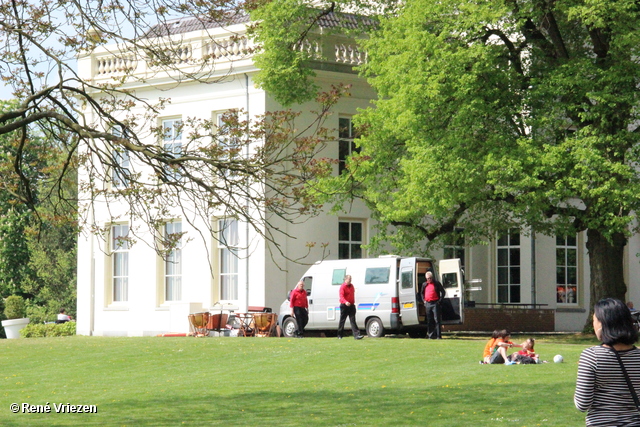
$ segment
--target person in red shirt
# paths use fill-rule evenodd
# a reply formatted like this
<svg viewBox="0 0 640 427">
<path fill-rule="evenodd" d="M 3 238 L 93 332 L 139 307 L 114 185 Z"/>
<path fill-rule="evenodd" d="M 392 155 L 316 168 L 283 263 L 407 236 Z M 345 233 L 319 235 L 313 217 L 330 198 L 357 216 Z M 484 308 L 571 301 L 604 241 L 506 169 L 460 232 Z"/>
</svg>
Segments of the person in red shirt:
<svg viewBox="0 0 640 427">
<path fill-rule="evenodd" d="M 304 334 L 304 329 L 308 322 L 308 304 L 307 293 L 304 287 L 304 283 L 301 279 L 297 284 L 295 289 L 290 293 L 290 301 L 291 315 L 296 319 L 297 327 L 296 335 L 298 338 L 302 338 Z"/>
<path fill-rule="evenodd" d="M 364 338 L 360 333 L 356 323 L 355 290 L 351 282 L 352 279 L 350 275 L 346 275 L 344 281 L 339 290 L 340 313 L 340 317 L 338 329 L 338 338 L 341 339 L 344 331 L 344 324 L 348 315 L 349 318 L 354 338 L 357 340 Z"/>
<path fill-rule="evenodd" d="M 433 272 L 427 271 L 425 275 L 426 280 L 422 286 L 421 296 L 424 302 L 426 310 L 426 316 L 428 335 L 428 339 L 441 339 L 441 304 L 445 297 L 446 293 L 441 283 L 433 278 Z"/>
<path fill-rule="evenodd" d="M 535 343 L 535 339 L 531 338 L 522 343 L 522 350 L 518 351 L 516 355 L 512 355 L 512 360 L 515 360 L 518 364 L 522 364 L 539 363 L 539 356 L 535 352 L 534 347 Z"/>
</svg>

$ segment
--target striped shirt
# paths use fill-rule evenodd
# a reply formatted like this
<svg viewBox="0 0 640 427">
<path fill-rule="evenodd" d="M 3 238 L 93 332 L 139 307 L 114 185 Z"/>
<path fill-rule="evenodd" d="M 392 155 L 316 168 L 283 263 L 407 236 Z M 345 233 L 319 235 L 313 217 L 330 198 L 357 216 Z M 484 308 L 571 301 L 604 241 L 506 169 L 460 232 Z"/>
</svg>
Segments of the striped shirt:
<svg viewBox="0 0 640 427">
<path fill-rule="evenodd" d="M 576 407 L 581 411 L 587 411 L 586 426 L 640 426 L 640 413 L 636 407 L 620 365 L 612 349 L 601 346 L 595 346 L 584 350 L 580 356 L 574 400 Z M 640 349 L 635 347 L 629 350 L 618 352 L 630 377 L 637 394 L 640 390 Z"/>
</svg>

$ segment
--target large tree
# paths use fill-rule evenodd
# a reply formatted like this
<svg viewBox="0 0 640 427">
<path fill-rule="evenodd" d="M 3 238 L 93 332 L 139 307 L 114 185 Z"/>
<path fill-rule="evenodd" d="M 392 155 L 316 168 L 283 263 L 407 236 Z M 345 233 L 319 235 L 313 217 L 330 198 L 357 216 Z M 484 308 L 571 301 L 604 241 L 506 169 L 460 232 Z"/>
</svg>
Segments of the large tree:
<svg viewBox="0 0 640 427">
<path fill-rule="evenodd" d="M 426 237 L 433 244 L 460 226 L 470 242 L 490 238 L 513 227 L 532 232 L 561 235 L 586 231 L 590 268 L 592 302 L 603 297 L 625 298 L 627 288 L 623 276 L 623 252 L 629 237 L 637 233 L 640 186 L 639 106 L 640 60 L 640 7 L 635 0 L 505 0 L 488 2 L 453 0 L 414 0 L 403 2 L 394 13 L 379 17 L 379 25 L 368 32 L 369 38 L 362 43 L 368 54 L 368 62 L 360 69 L 379 94 L 375 107 L 362 112 L 358 120 L 362 134 L 359 154 L 352 156 L 349 173 L 322 183 L 321 190 L 338 202 L 352 196 L 364 198 L 382 222 L 380 239 L 389 239 L 402 248 L 410 248 Z M 358 6 L 356 1 L 337 2 L 332 7 Z M 271 25 L 266 17 L 263 27 Z"/>
<path fill-rule="evenodd" d="M 277 241 L 278 228 L 268 226 L 270 219 L 277 217 L 294 221 L 313 211 L 302 185 L 307 178 L 326 172 L 330 168 L 312 159 L 323 143 L 322 123 L 339 90 L 318 98 L 317 119 L 311 126 L 317 138 L 303 136 L 306 129 L 296 128 L 296 115 L 289 112 L 273 112 L 259 118 L 248 118 L 243 111 L 229 112 L 223 125 L 190 117 L 183 118 L 182 152 L 178 155 L 160 144 L 165 130 L 157 126 L 157 118 L 171 99 L 162 99 L 153 103 L 137 95 L 132 84 L 152 84 L 155 76 L 137 74 L 134 64 L 145 62 L 159 77 L 214 84 L 227 76 L 216 76 L 215 53 L 185 64 L 182 58 L 191 48 L 176 28 L 174 18 L 187 19 L 189 28 L 208 34 L 209 29 L 248 21 L 246 10 L 254 6 L 252 1 L 221 0 L 205 2 L 117 0 L 103 2 L 7 0 L 0 4 L 0 76 L 18 101 L 12 108 L 0 112 L 0 135 L 15 134 L 18 144 L 9 161 L 12 186 L 8 193 L 15 203 L 24 205 L 37 213 L 40 208 L 35 190 L 39 183 L 24 173 L 27 157 L 35 148 L 31 143 L 35 134 L 54 141 L 63 153 L 56 168 L 36 170 L 49 178 L 38 194 L 51 202 L 47 207 L 51 212 L 71 213 L 57 205 L 77 204 L 76 193 L 63 183 L 80 168 L 90 179 L 80 183 L 80 195 L 86 196 L 79 214 L 79 225 L 93 232 L 101 232 L 91 220 L 91 201 L 99 199 L 105 202 L 129 203 L 129 219 L 155 228 L 168 214 L 169 210 L 183 207 L 204 217 L 220 211 L 248 222 L 269 241 Z M 117 68 L 120 77 L 107 84 L 99 84 L 76 69 L 76 59 L 106 45 L 116 60 L 108 65 Z M 126 188 L 106 188 L 114 176 L 127 181 Z M 227 46 L 210 36 L 212 51 L 226 51 Z M 158 251 L 171 249 L 171 241 L 155 241 Z M 126 156 L 139 169 L 124 167 L 118 159 Z M 254 52 L 250 46 L 234 54 L 248 56 Z M 242 34 L 237 34 L 235 40 L 249 45 Z"/>
<path fill-rule="evenodd" d="M 28 140 L 23 139 L 20 132 L 13 132 L 0 135 L 0 300 L 14 293 L 27 298 L 27 315 L 34 320 L 51 320 L 62 306 L 75 313 L 75 280 L 77 223 L 74 218 L 77 212 L 75 203 L 64 203 L 58 200 L 58 193 L 47 194 L 51 187 L 51 180 L 60 178 L 59 168 L 65 164 L 66 152 L 62 149 L 59 141 L 43 137 L 33 130 Z M 77 190 L 75 171 L 72 167 L 59 183 L 65 194 L 72 196 Z M 25 182 L 30 182 L 29 191 L 35 209 L 30 209 L 28 205 L 19 201 L 16 195 L 24 191 Z M 16 108 L 17 102 L 0 101 L 0 114 Z"/>
</svg>

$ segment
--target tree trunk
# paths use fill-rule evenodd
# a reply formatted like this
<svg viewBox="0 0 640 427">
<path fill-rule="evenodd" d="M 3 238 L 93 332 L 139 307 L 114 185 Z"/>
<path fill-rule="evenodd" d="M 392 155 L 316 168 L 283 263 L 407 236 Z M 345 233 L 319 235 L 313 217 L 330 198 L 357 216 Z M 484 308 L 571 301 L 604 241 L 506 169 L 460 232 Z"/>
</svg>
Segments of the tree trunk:
<svg viewBox="0 0 640 427">
<path fill-rule="evenodd" d="M 588 229 L 586 246 L 589 254 L 590 270 L 590 306 L 589 315 L 585 323 L 584 332 L 592 332 L 592 321 L 593 307 L 596 302 L 603 298 L 617 298 L 624 302 L 626 297 L 627 287 L 624 281 L 624 274 L 623 257 L 624 249 L 627 243 L 627 238 L 621 233 L 617 233 L 612 236 L 611 241 L 606 238 L 600 231 L 592 229 Z"/>
</svg>

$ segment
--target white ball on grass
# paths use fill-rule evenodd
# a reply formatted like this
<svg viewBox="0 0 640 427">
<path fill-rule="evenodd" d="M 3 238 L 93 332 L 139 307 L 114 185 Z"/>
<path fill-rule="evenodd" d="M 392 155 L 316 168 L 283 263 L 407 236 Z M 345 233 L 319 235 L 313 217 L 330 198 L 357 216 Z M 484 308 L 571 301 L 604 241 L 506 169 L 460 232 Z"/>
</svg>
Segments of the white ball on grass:
<svg viewBox="0 0 640 427">
<path fill-rule="evenodd" d="M 555 358 L 553 359 L 555 363 L 562 363 L 563 361 L 563 356 L 561 355 L 557 355 L 553 357 Z"/>
</svg>

